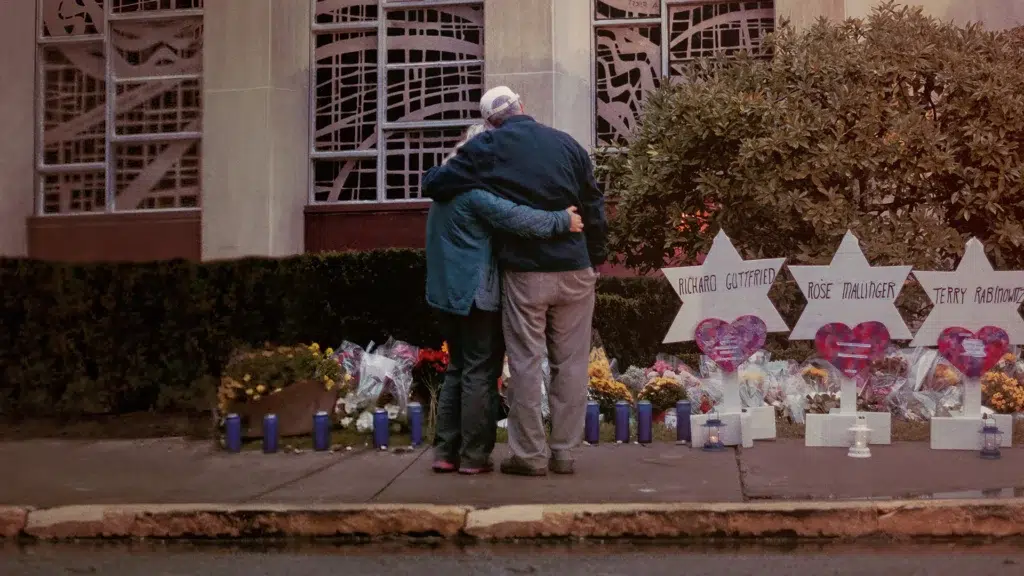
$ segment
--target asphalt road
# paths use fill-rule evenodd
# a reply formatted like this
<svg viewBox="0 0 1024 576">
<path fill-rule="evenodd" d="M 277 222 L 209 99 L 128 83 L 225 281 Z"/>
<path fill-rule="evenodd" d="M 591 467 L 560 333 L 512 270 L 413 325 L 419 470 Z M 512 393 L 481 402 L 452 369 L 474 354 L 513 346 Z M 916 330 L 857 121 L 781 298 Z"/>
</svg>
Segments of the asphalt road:
<svg viewBox="0 0 1024 576">
<path fill-rule="evenodd" d="M 142 547 L 72 545 L 19 547 L 0 545 L 0 575 L 9 576 L 113 575 L 118 576 L 225 576 L 362 574 L 386 576 L 409 575 L 510 575 L 537 574 L 601 576 L 610 575 L 735 575 L 780 576 L 784 575 L 945 576 L 1007 576 L 1024 574 L 1024 545 L 995 548 L 948 545 L 909 548 L 896 546 L 781 550 L 775 549 L 727 551 L 665 546 L 509 546 L 498 548 L 441 549 L 411 549 L 403 547 L 340 547 L 324 546 L 284 549 L 261 546 L 228 549 L 209 546 L 192 547 L 151 545 Z"/>
</svg>

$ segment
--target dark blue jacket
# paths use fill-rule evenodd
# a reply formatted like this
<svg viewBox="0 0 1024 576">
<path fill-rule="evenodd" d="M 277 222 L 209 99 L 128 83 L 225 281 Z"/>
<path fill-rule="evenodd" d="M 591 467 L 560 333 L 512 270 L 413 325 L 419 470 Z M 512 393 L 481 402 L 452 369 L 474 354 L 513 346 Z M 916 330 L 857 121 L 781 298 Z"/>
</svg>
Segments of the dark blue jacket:
<svg viewBox="0 0 1024 576">
<path fill-rule="evenodd" d="M 491 243 L 492 231 L 501 231 L 537 241 L 569 233 L 570 217 L 566 211 L 545 212 L 514 204 L 491 193 L 480 190 L 473 190 L 447 202 L 434 201 L 428 213 L 426 247 L 427 268 L 426 299 L 430 306 L 449 313 L 463 316 L 468 315 L 474 305 L 481 310 L 500 311 L 500 278 Z"/>
<path fill-rule="evenodd" d="M 501 126 L 478 135 L 463 145 L 452 159 L 427 171 L 422 182 L 422 195 L 442 202 L 474 189 L 488 190 L 515 203 L 546 211 L 558 211 L 576 205 L 584 222 L 584 232 L 561 236 L 545 241 L 501 235 L 498 244 L 498 259 L 503 269 L 521 272 L 537 271 L 554 272 L 578 270 L 602 264 L 607 260 L 607 228 L 603 195 L 594 178 L 592 164 L 586 150 L 568 134 L 543 125 L 526 115 L 509 118 Z"/>
</svg>

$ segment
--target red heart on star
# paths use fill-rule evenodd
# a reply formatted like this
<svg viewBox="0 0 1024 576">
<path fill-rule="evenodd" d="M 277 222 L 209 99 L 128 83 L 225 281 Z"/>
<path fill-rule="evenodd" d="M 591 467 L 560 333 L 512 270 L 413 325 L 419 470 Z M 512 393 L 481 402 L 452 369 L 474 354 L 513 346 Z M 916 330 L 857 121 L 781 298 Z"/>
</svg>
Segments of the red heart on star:
<svg viewBox="0 0 1024 576">
<path fill-rule="evenodd" d="M 695 339 L 699 349 L 725 372 L 735 372 L 737 368 L 765 345 L 767 329 L 765 323 L 758 316 L 748 315 L 738 318 L 731 325 L 720 319 L 714 318 L 704 320 L 695 328 Z"/>
<path fill-rule="evenodd" d="M 831 323 L 821 327 L 816 333 L 815 346 L 819 355 L 829 362 L 845 375 L 853 379 L 871 364 L 870 363 L 884 355 L 890 342 L 890 335 L 884 323 L 874 321 L 857 324 L 853 329 L 842 323 Z"/>
<path fill-rule="evenodd" d="M 976 333 L 961 327 L 951 327 L 944 330 L 938 338 L 938 349 L 941 355 L 962 373 L 969 378 L 978 378 L 994 366 L 1004 354 L 1008 353 L 1010 348 L 1009 337 L 1003 329 L 991 326 L 985 326 Z"/>
</svg>

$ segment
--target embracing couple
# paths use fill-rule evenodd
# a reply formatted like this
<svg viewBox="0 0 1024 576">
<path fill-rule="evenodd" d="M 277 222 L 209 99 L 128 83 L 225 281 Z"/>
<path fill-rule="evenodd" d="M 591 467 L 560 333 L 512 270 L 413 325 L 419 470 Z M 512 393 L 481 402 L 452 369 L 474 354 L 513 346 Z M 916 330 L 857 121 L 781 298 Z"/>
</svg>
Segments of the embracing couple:
<svg viewBox="0 0 1024 576">
<path fill-rule="evenodd" d="M 605 262 L 607 229 L 603 196 L 596 183 L 588 152 L 568 134 L 543 125 L 527 115 L 520 97 L 505 86 L 484 93 L 480 106 L 484 124 L 473 127 L 444 163 L 425 172 L 421 193 L 433 200 L 427 223 L 427 302 L 443 314 L 442 333 L 449 345 L 450 361 L 438 402 L 433 469 L 438 472 L 490 473 L 500 405 L 497 385 L 507 351 L 510 373 L 508 431 L 510 456 L 501 462 L 502 473 L 530 476 L 573 473 L 573 450 L 582 443 L 588 392 L 588 367 L 597 267 Z M 551 419 L 550 443 L 542 417 L 542 362 L 547 355 L 552 379 L 548 393 Z"/>
</svg>

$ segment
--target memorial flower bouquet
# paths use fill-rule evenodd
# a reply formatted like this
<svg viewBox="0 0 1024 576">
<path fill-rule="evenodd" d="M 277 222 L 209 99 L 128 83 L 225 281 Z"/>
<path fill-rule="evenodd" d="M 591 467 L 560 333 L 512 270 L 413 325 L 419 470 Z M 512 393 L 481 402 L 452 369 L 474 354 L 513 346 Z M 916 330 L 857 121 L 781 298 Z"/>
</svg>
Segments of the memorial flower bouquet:
<svg viewBox="0 0 1024 576">
<path fill-rule="evenodd" d="M 609 418 L 613 417 L 616 402 L 621 401 L 633 402 L 633 395 L 624 383 L 613 380 L 611 366 L 602 347 L 594 347 L 591 352 L 588 369 L 589 377 L 589 397 L 599 403 L 602 414 Z"/>
<path fill-rule="evenodd" d="M 945 359 L 941 355 L 935 354 L 932 358 L 934 359 L 930 369 L 926 372 L 920 388 L 923 391 L 943 392 L 950 388 L 963 386 L 963 375 Z"/>
<path fill-rule="evenodd" d="M 430 429 L 434 429 L 436 424 L 437 402 L 448 366 L 450 357 L 447 343 L 443 342 L 440 350 L 423 348 L 418 351 L 417 358 L 413 371 L 414 379 L 425 387 L 429 400 L 429 411 L 427 417 L 427 424 Z"/>
<path fill-rule="evenodd" d="M 839 391 L 840 385 L 840 374 L 829 362 L 816 358 L 807 361 L 800 368 L 798 373 L 808 390 L 805 399 L 805 412 L 816 414 L 828 413 L 832 408 L 839 407 L 840 403 Z"/>
<path fill-rule="evenodd" d="M 994 368 L 982 377 L 982 396 L 983 404 L 1000 414 L 1012 414 L 1024 412 L 1024 370 L 1015 354 L 1005 354 Z"/>
<path fill-rule="evenodd" d="M 634 366 L 630 366 L 624 373 L 620 375 L 619 380 L 633 393 L 639 393 L 646 385 L 649 380 L 646 369 Z"/>
<path fill-rule="evenodd" d="M 674 378 L 663 376 L 659 376 L 651 379 L 643 388 L 637 397 L 638 401 L 643 400 L 649 401 L 652 405 L 653 412 L 660 413 L 674 408 L 678 402 L 686 399 L 687 395 L 686 391 L 680 381 Z"/>
</svg>

